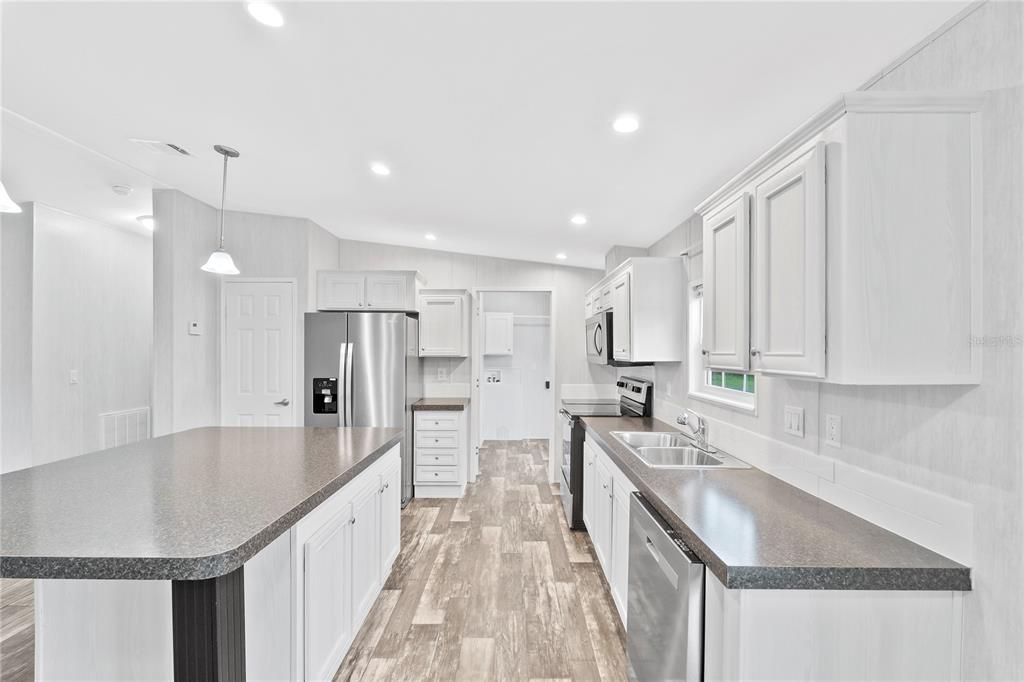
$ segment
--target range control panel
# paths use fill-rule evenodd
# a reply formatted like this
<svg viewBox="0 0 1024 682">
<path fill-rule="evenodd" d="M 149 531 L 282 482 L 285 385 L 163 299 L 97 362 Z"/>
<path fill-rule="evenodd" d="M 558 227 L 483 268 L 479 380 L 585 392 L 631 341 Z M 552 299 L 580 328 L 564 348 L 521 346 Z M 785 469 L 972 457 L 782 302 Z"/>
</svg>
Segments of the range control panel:
<svg viewBox="0 0 1024 682">
<path fill-rule="evenodd" d="M 334 377 L 322 378 L 316 377 L 312 379 L 312 410 L 314 414 L 336 414 L 338 411 L 338 380 Z"/>
</svg>

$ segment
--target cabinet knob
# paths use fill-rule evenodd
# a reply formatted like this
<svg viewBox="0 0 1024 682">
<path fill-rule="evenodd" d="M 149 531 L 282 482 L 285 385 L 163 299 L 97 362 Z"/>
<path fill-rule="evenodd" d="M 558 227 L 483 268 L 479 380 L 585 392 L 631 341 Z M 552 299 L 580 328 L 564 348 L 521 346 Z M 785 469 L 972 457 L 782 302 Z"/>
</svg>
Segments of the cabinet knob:
<svg viewBox="0 0 1024 682">
<path fill-rule="evenodd" d="M 354 517 L 350 519 L 350 524 L 353 525 L 356 523 L 356 518 Z"/>
<path fill-rule="evenodd" d="M 701 354 L 704 356 L 708 356 L 709 355 L 709 351 L 706 349 L 702 348 L 701 350 Z"/>
<path fill-rule="evenodd" d="M 364 303 L 360 302 L 358 304 L 359 307 L 362 307 Z"/>
<path fill-rule="evenodd" d="M 384 489 L 388 489 L 389 487 L 389 482 L 386 482 L 384 485 Z"/>
<path fill-rule="evenodd" d="M 425 351 L 425 347 L 421 347 L 421 351 Z"/>
<path fill-rule="evenodd" d="M 755 348 L 751 348 L 750 351 L 750 355 L 753 356 L 757 356 L 761 353 L 760 352 L 759 350 Z"/>
</svg>

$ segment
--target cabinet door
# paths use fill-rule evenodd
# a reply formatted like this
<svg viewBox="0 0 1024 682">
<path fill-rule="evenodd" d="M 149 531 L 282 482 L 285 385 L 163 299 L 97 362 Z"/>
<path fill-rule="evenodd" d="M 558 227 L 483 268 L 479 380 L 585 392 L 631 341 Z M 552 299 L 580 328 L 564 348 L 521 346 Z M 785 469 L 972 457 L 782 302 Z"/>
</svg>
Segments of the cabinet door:
<svg viewBox="0 0 1024 682">
<path fill-rule="evenodd" d="M 583 506 L 582 513 L 584 523 L 588 531 L 593 535 L 593 517 L 594 481 L 596 474 L 594 466 L 595 460 L 590 444 L 585 442 L 584 446 L 583 463 Z"/>
<path fill-rule="evenodd" d="M 401 501 L 401 461 L 397 460 L 389 464 L 382 474 L 382 488 L 380 494 L 381 555 L 382 559 L 381 580 L 385 579 L 400 551 L 401 533 L 400 525 Z"/>
<path fill-rule="evenodd" d="M 365 298 L 366 277 L 361 274 L 322 271 L 318 273 L 317 306 L 319 310 L 346 310 L 364 308 Z"/>
<path fill-rule="evenodd" d="M 631 321 L 630 298 L 630 273 L 626 272 L 612 283 L 611 296 L 611 305 L 613 312 L 613 359 L 627 361 L 631 359 Z"/>
<path fill-rule="evenodd" d="M 464 303 L 462 296 L 425 294 L 420 297 L 420 352 L 420 356 L 463 356 L 467 354 L 464 345 L 465 334 Z"/>
<path fill-rule="evenodd" d="M 514 314 L 510 313 L 491 312 L 484 315 L 485 326 L 484 331 L 484 355 L 513 355 Z"/>
<path fill-rule="evenodd" d="M 613 598 L 618 609 L 622 623 L 626 627 L 626 621 L 628 586 L 629 542 L 629 525 L 630 491 L 620 486 L 614 486 L 610 545 L 611 549 L 611 575 L 609 582 L 613 594 Z"/>
<path fill-rule="evenodd" d="M 366 303 L 369 308 L 403 310 L 411 307 L 407 299 L 408 281 L 406 276 L 394 275 L 368 274 L 366 278 Z"/>
<path fill-rule="evenodd" d="M 611 549 L 610 545 L 613 501 L 613 479 L 600 457 L 595 462 L 596 478 L 593 512 L 595 527 L 591 534 L 595 550 L 606 576 L 610 578 L 611 562 Z"/>
<path fill-rule="evenodd" d="M 350 510 L 347 506 L 306 541 L 303 546 L 304 588 L 303 602 L 305 650 L 304 655 L 305 677 L 312 680 L 331 679 L 339 667 L 353 636 L 349 571 L 353 563 Z"/>
<path fill-rule="evenodd" d="M 749 194 L 745 193 L 736 200 L 706 217 L 703 224 L 704 275 L 703 332 L 703 354 L 707 367 L 745 371 L 749 368 L 749 337 L 750 289 L 749 282 L 750 250 Z"/>
<path fill-rule="evenodd" d="M 381 553 L 381 540 L 379 512 L 381 483 L 379 477 L 374 477 L 373 481 L 357 494 L 352 503 L 352 514 L 351 518 L 353 557 L 351 568 L 353 619 L 354 630 L 357 630 L 370 609 L 377 595 L 381 573 L 380 561 Z"/>
<path fill-rule="evenodd" d="M 753 335 L 750 352 L 754 369 L 766 372 L 811 377 L 825 377 L 825 243 L 826 231 L 825 192 L 825 152 L 823 143 L 819 143 L 811 149 L 757 185 L 754 219 L 754 278 Z"/>
</svg>

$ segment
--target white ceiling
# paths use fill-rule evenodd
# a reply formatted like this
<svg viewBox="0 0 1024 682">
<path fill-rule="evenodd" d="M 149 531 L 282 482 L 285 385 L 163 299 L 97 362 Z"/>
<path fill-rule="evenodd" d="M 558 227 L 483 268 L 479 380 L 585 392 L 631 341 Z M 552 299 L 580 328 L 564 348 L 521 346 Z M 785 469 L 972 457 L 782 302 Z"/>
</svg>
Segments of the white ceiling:
<svg viewBox="0 0 1024 682">
<path fill-rule="evenodd" d="M 221 142 L 242 151 L 229 172 L 229 208 L 310 218 L 342 237 L 551 262 L 559 250 L 568 253 L 568 264 L 600 267 L 611 244 L 648 246 L 692 213 L 692 207 L 760 152 L 845 90 L 854 89 L 968 4 L 960 1 L 891 3 L 744 2 L 722 3 L 424 3 L 402 4 L 281 3 L 286 26 L 267 28 L 250 19 L 243 3 L 3 3 L 2 103 L 5 109 L 102 154 L 94 157 L 111 177 L 123 172 L 141 186 L 165 184 L 217 205 L 220 191 L 220 158 L 210 147 Z M 40 131 L 20 118 L 4 116 L 4 181 L 17 201 L 74 192 L 74 173 L 49 154 L 32 154 Z M 193 151 L 193 158 L 160 157 L 128 141 L 133 136 L 177 143 Z M 609 123 L 621 111 L 637 112 L 643 127 L 631 137 L 613 134 Z M 100 186 L 93 200 L 121 216 L 136 210 Z M 367 170 L 375 159 L 389 163 L 393 175 L 380 179 Z M 585 228 L 568 224 L 575 211 L 590 217 Z"/>
</svg>

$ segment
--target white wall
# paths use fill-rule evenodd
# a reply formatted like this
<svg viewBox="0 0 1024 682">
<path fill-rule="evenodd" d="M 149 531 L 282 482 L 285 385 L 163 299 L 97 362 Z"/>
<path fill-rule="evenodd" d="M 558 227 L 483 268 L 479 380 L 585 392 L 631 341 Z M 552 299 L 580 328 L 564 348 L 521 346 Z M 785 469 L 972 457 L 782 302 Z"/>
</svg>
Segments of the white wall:
<svg viewBox="0 0 1024 682">
<path fill-rule="evenodd" d="M 37 204 L 35 211 L 32 324 L 32 383 L 33 465 L 105 448 L 100 417 L 101 413 L 150 407 L 153 326 L 152 289 L 152 237 L 143 228 L 127 229 L 106 225 Z M 70 371 L 77 371 L 79 383 L 69 383 Z"/>
<path fill-rule="evenodd" d="M 31 417 L 32 397 L 32 258 L 33 243 L 34 204 L 26 203 L 21 214 L 3 214 L 0 220 L 0 258 L 0 278 L 3 294 L 0 304 L 0 334 L 2 341 L 0 348 L 0 400 L 2 407 L 0 426 L 0 473 L 23 468 L 32 465 L 32 421 Z"/>
<path fill-rule="evenodd" d="M 221 277 L 199 270 L 217 241 L 218 210 L 176 190 L 155 190 L 153 199 L 156 224 L 154 235 L 154 316 L 155 338 L 154 387 L 154 431 L 156 435 L 220 423 L 219 392 L 219 310 Z M 296 317 L 298 352 L 303 348 L 303 313 L 315 309 L 315 270 L 337 268 L 337 239 L 307 219 L 228 211 L 225 220 L 226 249 L 231 253 L 243 277 L 296 278 L 300 307 Z M 297 415 L 303 415 L 304 390 L 293 398 Z M 202 335 L 188 335 L 188 322 L 200 320 Z"/>
<path fill-rule="evenodd" d="M 717 422 L 720 438 L 751 444 L 786 461 L 788 479 L 869 518 L 908 529 L 971 565 L 974 590 L 965 596 L 963 679 L 990 680 L 1024 679 L 1024 518 L 1022 417 L 1024 412 L 1024 347 L 1012 341 L 985 347 L 983 383 L 975 387 L 849 387 L 759 376 L 756 417 L 694 400 L 689 405 Z M 983 290 L 985 335 L 1021 338 L 1024 302 L 1024 232 L 1022 149 L 1024 112 L 1024 4 L 989 1 L 869 86 L 879 90 L 985 90 L 989 98 L 984 113 L 984 277 Z M 661 406 L 667 418 L 686 405 L 687 369 L 682 362 L 655 366 L 656 389 L 673 404 Z M 650 255 L 677 255 L 682 249 L 700 242 L 700 218 L 693 216 L 650 247 Z M 801 439 L 782 433 L 782 411 L 786 404 L 804 407 L 806 436 Z M 842 448 L 826 447 L 820 437 L 826 413 L 843 417 Z M 943 522 L 963 538 L 929 536 Z M 951 519 L 926 518 L 940 510 L 953 510 Z M 736 455 L 764 456 L 751 450 Z M 691 276 L 699 265 L 691 262 Z"/>
<path fill-rule="evenodd" d="M 550 353 L 550 295 L 545 292 L 482 292 L 480 304 L 482 312 L 505 312 L 514 314 L 513 339 L 513 355 L 483 355 L 481 386 L 481 439 L 489 440 L 550 439 L 553 430 L 552 414 L 558 411 L 553 403 L 554 387 L 545 390 L 544 381 L 554 379 L 548 374 Z M 501 383 L 490 383 L 486 381 L 488 370 L 500 371 Z"/>
</svg>

